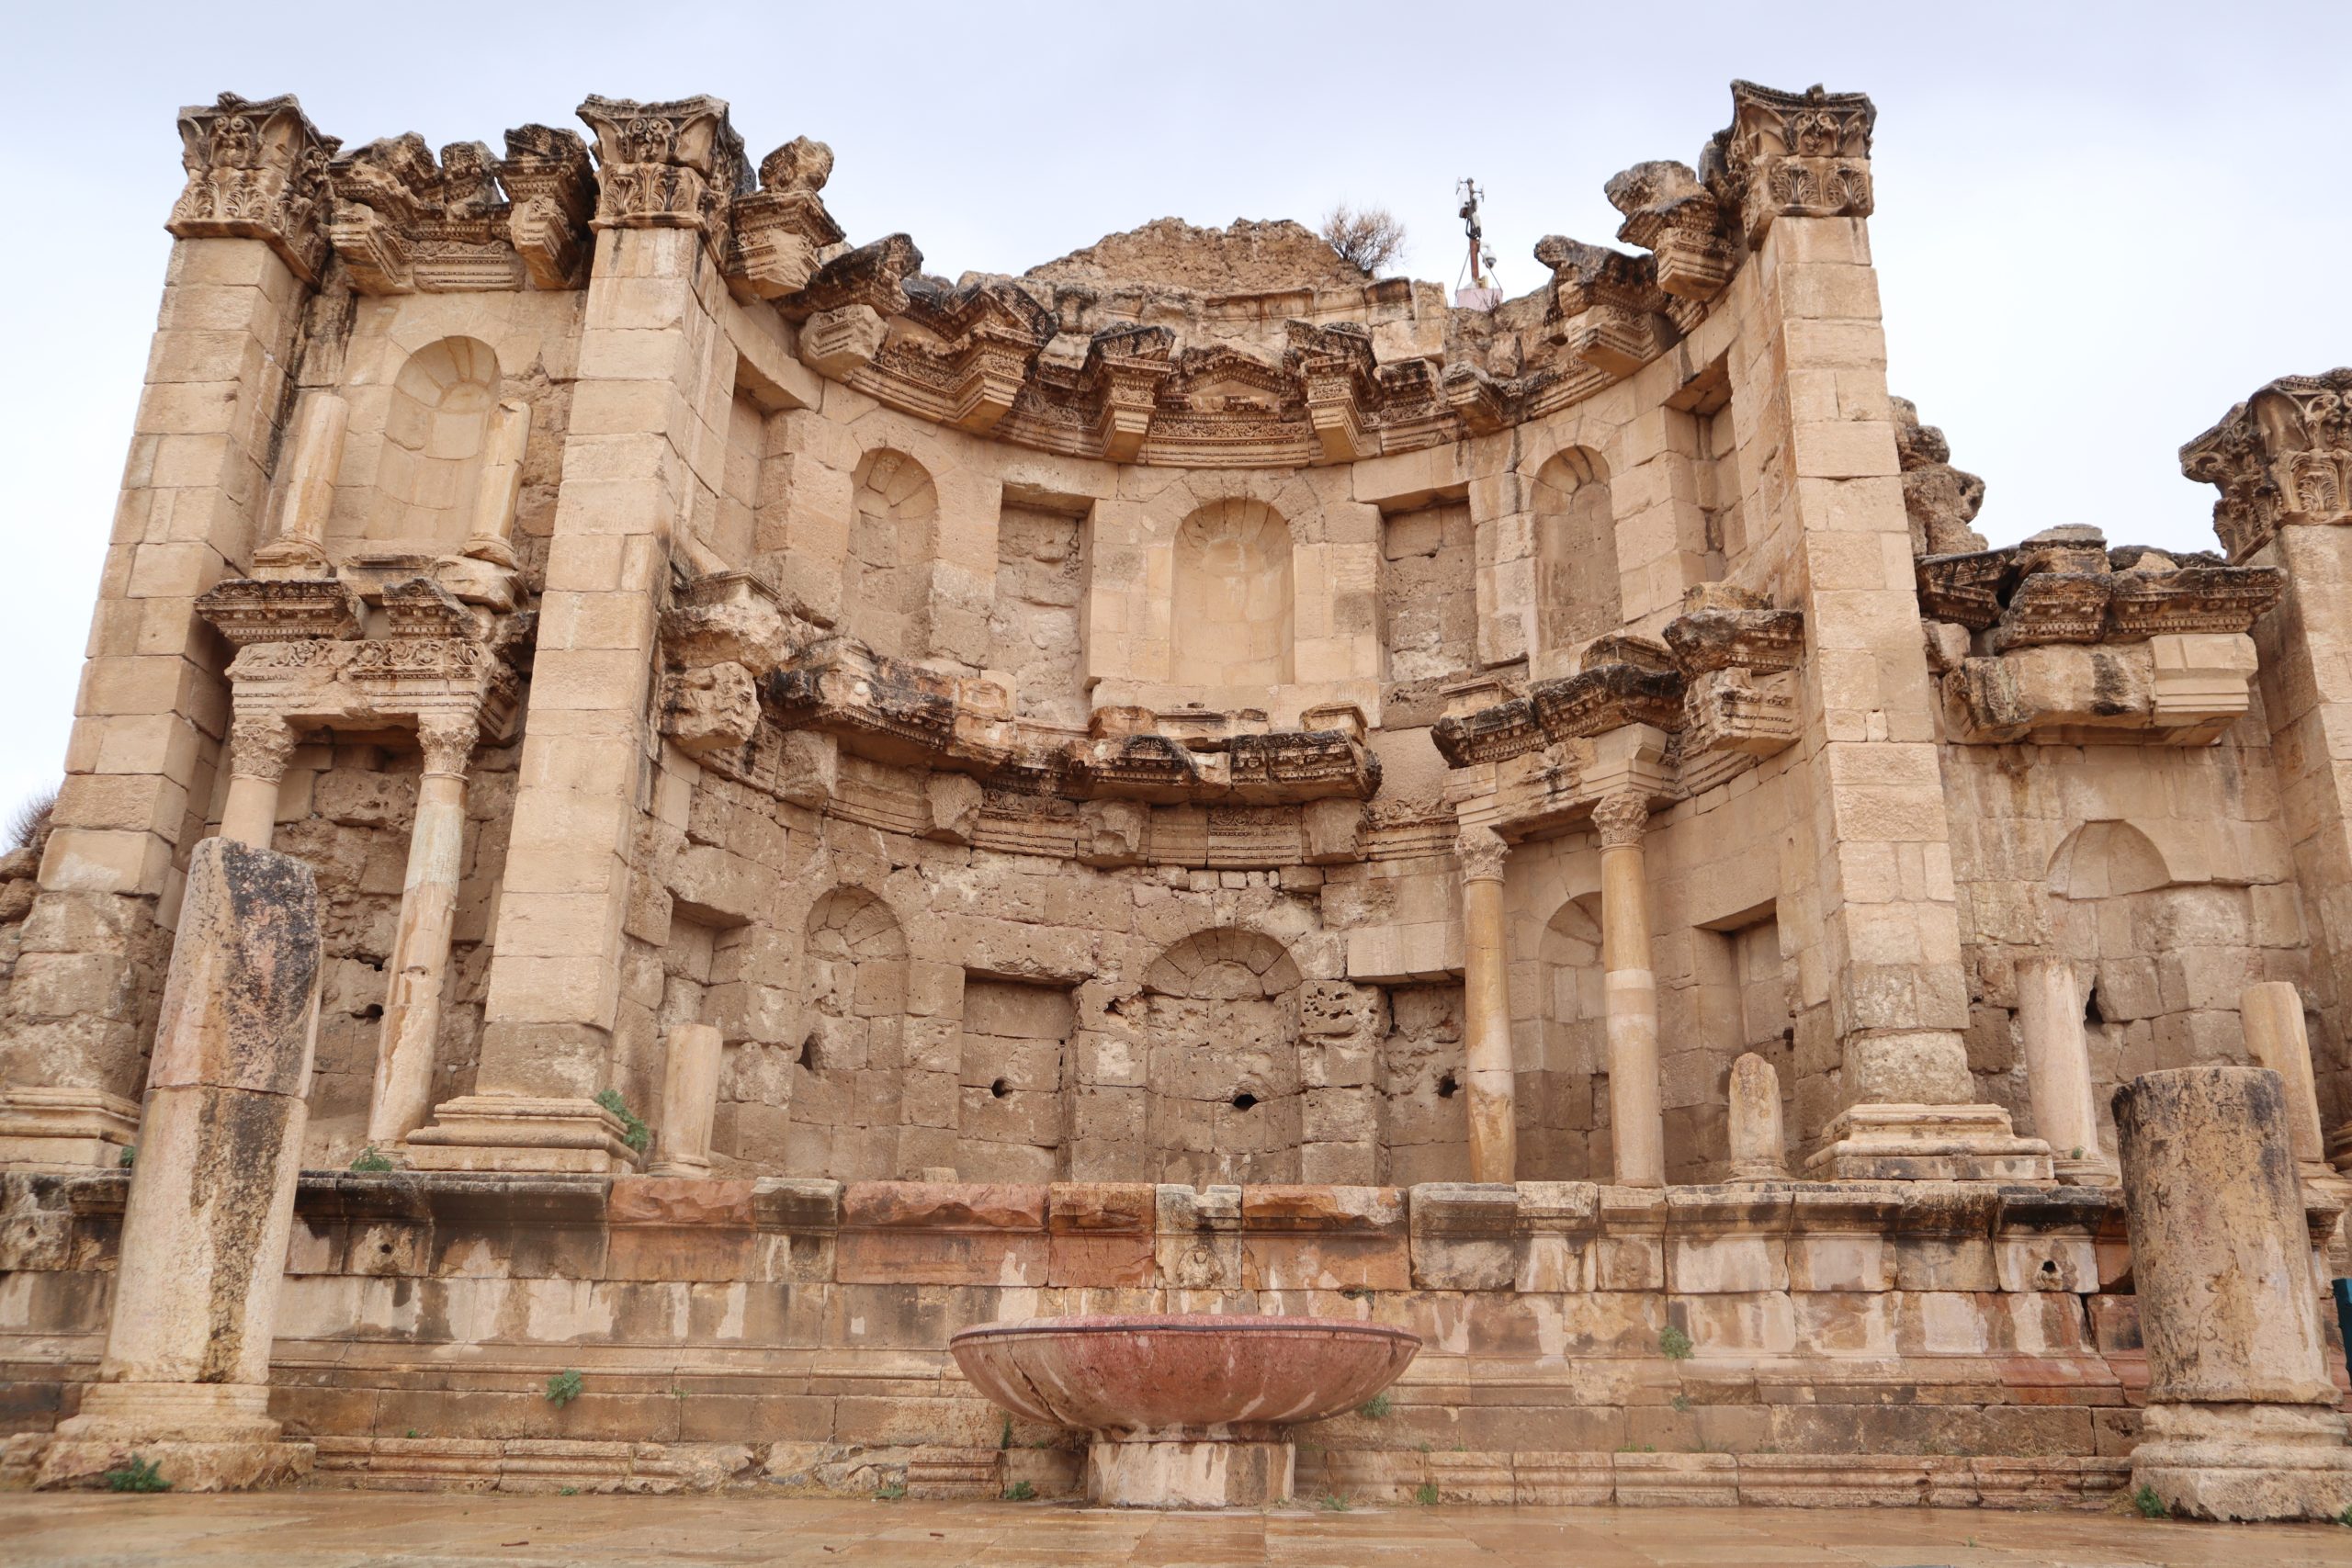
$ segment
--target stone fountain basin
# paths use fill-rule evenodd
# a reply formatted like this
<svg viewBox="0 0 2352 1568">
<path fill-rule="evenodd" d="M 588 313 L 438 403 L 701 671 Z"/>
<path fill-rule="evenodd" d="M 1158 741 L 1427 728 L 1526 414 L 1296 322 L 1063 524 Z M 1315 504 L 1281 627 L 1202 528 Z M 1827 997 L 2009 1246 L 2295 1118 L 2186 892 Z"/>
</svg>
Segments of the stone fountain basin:
<svg viewBox="0 0 2352 1568">
<path fill-rule="evenodd" d="M 1317 1420 L 1357 1407 L 1394 1382 L 1415 1358 L 1422 1341 L 1407 1329 L 1350 1320 L 1289 1316 L 1170 1314 L 1067 1316 L 978 1326 L 955 1334 L 948 1348 L 969 1381 L 992 1401 L 1020 1416 L 1116 1438 L 1150 1434 L 1256 1435 L 1277 1426 Z"/>
</svg>

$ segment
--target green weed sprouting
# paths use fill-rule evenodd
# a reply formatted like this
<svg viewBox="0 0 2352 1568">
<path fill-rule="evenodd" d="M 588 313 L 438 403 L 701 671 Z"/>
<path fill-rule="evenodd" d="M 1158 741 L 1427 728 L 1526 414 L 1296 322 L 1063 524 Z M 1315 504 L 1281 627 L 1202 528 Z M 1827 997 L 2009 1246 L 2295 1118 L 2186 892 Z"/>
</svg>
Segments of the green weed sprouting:
<svg viewBox="0 0 2352 1568">
<path fill-rule="evenodd" d="M 2150 1484 L 2143 1483 L 2132 1495 L 2131 1500 L 2133 1506 L 2143 1518 L 2161 1519 L 2169 1517 L 2169 1508 Z M 2352 1514 L 2352 1507 L 2347 1507 L 2346 1514 Z"/>
<path fill-rule="evenodd" d="M 1393 1410 L 1393 1403 L 1385 1392 L 1374 1395 L 1359 1407 L 1359 1413 L 1368 1418 L 1376 1420 L 1387 1417 Z"/>
<path fill-rule="evenodd" d="M 548 1380 L 545 1395 L 547 1400 L 560 1408 L 577 1399 L 582 1392 L 583 1381 L 581 1372 L 573 1369 L 567 1369 Z"/>
<path fill-rule="evenodd" d="M 1004 1489 L 1002 1495 L 1003 1500 L 1017 1502 L 1033 1500 L 1036 1495 L 1033 1483 L 1026 1479 L 1016 1482 Z"/>
<path fill-rule="evenodd" d="M 1422 1483 L 1416 1490 L 1414 1496 L 1415 1501 L 1418 1505 L 1426 1506 L 1436 1506 L 1440 1500 L 1439 1488 L 1432 1483 Z"/>
<path fill-rule="evenodd" d="M 595 1102 L 620 1121 L 624 1127 L 623 1142 L 634 1152 L 641 1155 L 650 1147 L 650 1131 L 647 1124 L 630 1110 L 617 1089 L 608 1088 L 597 1092 Z"/>
<path fill-rule="evenodd" d="M 1679 1326 L 1669 1324 L 1661 1330 L 1658 1339 L 1659 1351 L 1669 1360 L 1690 1359 L 1694 1351 L 1693 1342 L 1688 1334 Z"/>
<path fill-rule="evenodd" d="M 397 1168 L 394 1161 L 370 1144 L 349 1165 L 349 1170 L 354 1173 L 370 1174 L 390 1172 Z"/>
<path fill-rule="evenodd" d="M 108 1490 L 119 1493 L 157 1493 L 170 1490 L 172 1483 L 159 1474 L 156 1462 L 131 1454 L 125 1467 L 107 1471 L 102 1477 Z"/>
</svg>

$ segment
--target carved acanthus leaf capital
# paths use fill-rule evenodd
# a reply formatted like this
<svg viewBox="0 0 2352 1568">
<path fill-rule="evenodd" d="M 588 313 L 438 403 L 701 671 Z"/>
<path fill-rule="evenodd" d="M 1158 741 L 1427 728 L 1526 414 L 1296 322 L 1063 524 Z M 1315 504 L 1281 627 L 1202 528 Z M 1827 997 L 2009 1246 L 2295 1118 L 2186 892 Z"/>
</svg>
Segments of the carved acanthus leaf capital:
<svg viewBox="0 0 2352 1568">
<path fill-rule="evenodd" d="M 224 93 L 211 105 L 183 107 L 178 121 L 187 180 L 165 227 L 178 238 L 252 238 L 266 242 L 304 281 L 316 282 L 326 262 L 327 171 L 340 142 L 317 131 L 291 94 L 256 101 Z"/>
<path fill-rule="evenodd" d="M 727 101 L 707 96 L 659 103 L 609 99 L 592 94 L 576 111 L 594 134 L 600 174 L 600 199 L 594 223 L 596 228 L 681 227 L 700 229 L 715 241 L 724 241 L 729 203 L 751 189 L 751 171 L 741 137 L 730 125 Z"/>
<path fill-rule="evenodd" d="M 2269 541 L 2283 525 L 2352 523 L 2352 367 L 2340 367 L 2316 376 L 2284 376 L 2266 385 L 2214 426 L 2180 448 L 2183 473 L 2192 479 L 2214 484 L 2222 494 L 2214 508 L 2214 525 L 2233 562 L 2242 562 Z"/>
<path fill-rule="evenodd" d="M 1506 840 L 1493 829 L 1481 826 L 1464 827 L 1457 838 L 1456 851 L 1464 881 L 1501 881 L 1504 876 L 1509 850 Z"/>
<path fill-rule="evenodd" d="M 232 774 L 276 783 L 283 777 L 297 741 L 294 730 L 283 718 L 274 714 L 237 713 L 232 719 L 230 738 Z"/>
<path fill-rule="evenodd" d="M 1606 796 L 1595 805 L 1592 815 L 1593 827 L 1601 849 L 1637 847 L 1643 840 L 1650 813 L 1648 798 L 1637 792 L 1626 791 Z"/>
<path fill-rule="evenodd" d="M 1817 85 L 1800 95 L 1735 80 L 1733 123 L 1714 136 L 1702 158 L 1702 177 L 1739 215 L 1749 244 L 1757 244 L 1776 217 L 1868 217 L 1874 207 L 1870 162 L 1875 108 L 1865 94 L 1829 94 Z"/>
<path fill-rule="evenodd" d="M 479 716 L 471 710 L 441 710 L 424 713 L 419 716 L 417 730 L 425 774 L 463 777 L 480 737 Z"/>
</svg>

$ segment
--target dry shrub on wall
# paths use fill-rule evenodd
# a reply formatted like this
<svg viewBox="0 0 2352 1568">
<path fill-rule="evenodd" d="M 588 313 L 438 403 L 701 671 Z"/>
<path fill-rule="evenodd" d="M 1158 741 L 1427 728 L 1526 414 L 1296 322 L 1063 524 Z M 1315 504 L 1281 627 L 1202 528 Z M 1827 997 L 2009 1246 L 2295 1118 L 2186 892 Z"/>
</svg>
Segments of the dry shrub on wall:
<svg viewBox="0 0 2352 1568">
<path fill-rule="evenodd" d="M 34 795 L 20 803 L 9 816 L 6 824 L 6 848 L 10 850 L 26 849 L 41 850 L 48 836 L 58 793 L 52 790 Z"/>
<path fill-rule="evenodd" d="M 1323 219 L 1318 233 L 1338 254 L 1370 276 L 1396 261 L 1403 253 L 1407 236 L 1403 224 L 1385 208 L 1368 207 L 1358 210 L 1343 201 L 1331 209 Z"/>
</svg>

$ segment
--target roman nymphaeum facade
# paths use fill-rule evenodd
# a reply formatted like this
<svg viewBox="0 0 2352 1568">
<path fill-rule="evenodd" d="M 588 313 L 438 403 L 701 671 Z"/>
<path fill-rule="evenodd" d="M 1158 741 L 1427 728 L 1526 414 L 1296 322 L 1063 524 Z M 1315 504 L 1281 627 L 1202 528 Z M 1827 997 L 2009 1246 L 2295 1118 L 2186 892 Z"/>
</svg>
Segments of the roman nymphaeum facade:
<svg viewBox="0 0 2352 1568">
<path fill-rule="evenodd" d="M 205 840 L 292 856 L 315 878 L 316 1046 L 264 1091 L 300 1152 L 266 1405 L 327 1477 L 379 1484 L 700 1485 L 762 1474 L 949 1489 L 1067 1482 L 1050 1430 L 1012 1432 L 951 1371 L 947 1334 L 992 1318 L 1093 1310 L 1319 1311 L 1409 1324 L 1429 1341 L 1388 1415 L 1320 1427 L 1317 1488 L 1498 1500 L 2098 1499 L 2121 1482 L 2149 1395 L 2109 1095 L 2149 1070 L 2252 1063 L 2280 1068 L 2312 1238 L 2329 1236 L 2352 1098 L 2352 372 L 2280 378 L 2183 449 L 2185 472 L 2220 487 L 2214 551 L 2110 544 L 2093 519 L 1994 550 L 1972 528 L 1984 488 L 1889 388 L 1869 237 L 1874 108 L 1862 96 L 1741 85 L 1697 164 L 1644 163 L 1607 182 L 1623 249 L 1547 238 L 1544 287 L 1487 310 L 1360 271 L 1295 223 L 1150 224 L 1016 276 L 934 277 L 907 235 L 846 236 L 824 205 L 833 152 L 802 138 L 754 163 L 722 102 L 586 100 L 582 133 L 537 125 L 433 152 L 414 134 L 344 148 L 287 96 L 183 110 L 187 186 L 51 831 L 0 865 L 0 1330 L 20 1465 L 125 1364 L 107 1334 L 142 1096 L 198 985 L 182 927 L 218 945 L 246 862 Z M 2235 1089 L 2151 1101 L 2150 1119 L 2272 1101 Z"/>
</svg>

